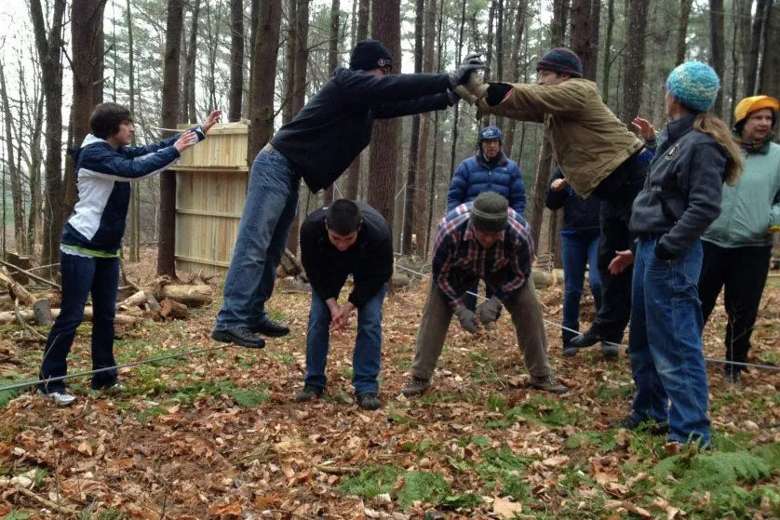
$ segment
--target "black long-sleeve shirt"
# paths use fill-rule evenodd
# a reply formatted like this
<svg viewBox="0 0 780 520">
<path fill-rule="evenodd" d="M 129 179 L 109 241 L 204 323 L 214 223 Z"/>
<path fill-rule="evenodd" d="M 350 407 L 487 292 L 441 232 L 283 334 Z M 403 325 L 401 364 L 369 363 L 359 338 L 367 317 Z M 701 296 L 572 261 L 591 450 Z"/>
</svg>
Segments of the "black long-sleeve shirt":
<svg viewBox="0 0 780 520">
<path fill-rule="evenodd" d="M 450 88 L 449 76 L 445 74 L 404 74 L 379 77 L 360 71 L 338 68 L 334 75 L 292 120 L 281 128 L 271 140 L 271 145 L 285 156 L 303 178 L 313 193 L 330 185 L 343 173 L 353 160 L 370 142 L 374 118 L 390 118 L 442 109 L 451 105 L 446 91 Z"/>
<path fill-rule="evenodd" d="M 350 248 L 343 252 L 338 251 L 329 240 L 325 223 L 327 208 L 316 210 L 307 217 L 301 228 L 300 239 L 302 263 L 313 289 L 322 299 L 337 298 L 349 274 L 353 276 L 354 286 L 348 300 L 359 309 L 378 292 L 384 284 L 390 280 L 393 270 L 393 254 L 391 233 L 385 220 L 377 211 L 365 204 L 358 203 L 362 213 L 363 219 L 356 241 Z"/>
</svg>

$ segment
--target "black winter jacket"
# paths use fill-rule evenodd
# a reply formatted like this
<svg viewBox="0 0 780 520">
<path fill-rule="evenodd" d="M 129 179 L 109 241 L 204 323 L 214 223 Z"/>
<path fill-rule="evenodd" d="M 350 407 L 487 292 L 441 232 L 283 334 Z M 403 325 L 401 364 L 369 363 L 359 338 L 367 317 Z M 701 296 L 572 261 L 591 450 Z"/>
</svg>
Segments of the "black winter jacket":
<svg viewBox="0 0 780 520">
<path fill-rule="evenodd" d="M 390 280 L 393 270 L 393 257 L 392 240 L 389 228 L 384 219 L 376 210 L 367 205 L 358 202 L 363 218 L 355 244 L 344 252 L 338 251 L 331 243 L 328 237 L 325 222 L 327 207 L 316 210 L 307 217 L 301 228 L 300 239 L 302 263 L 313 289 L 322 299 L 337 298 L 348 276 L 352 273 L 354 286 L 348 300 L 359 309 L 378 292 L 384 284 Z"/>
<path fill-rule="evenodd" d="M 564 208 L 564 223 L 563 230 L 581 231 L 590 230 L 598 230 L 600 226 L 599 221 L 599 214 L 600 202 L 597 197 L 590 197 L 586 199 L 580 198 L 568 184 L 565 188 L 559 191 L 553 191 L 548 185 L 545 204 L 548 209 L 553 210 Z M 564 178 L 561 169 L 557 167 L 551 179 L 550 185 L 555 180 Z"/>
<path fill-rule="evenodd" d="M 284 155 L 293 165 L 296 172 L 301 175 L 312 192 L 328 187 L 343 173 L 353 160 L 370 142 L 374 118 L 389 118 L 447 108 L 450 104 L 447 92 L 450 87 L 449 75 L 443 74 L 403 74 L 377 77 L 365 72 L 338 68 L 334 75 L 292 120 L 281 128 L 271 140 L 272 146 Z"/>
<path fill-rule="evenodd" d="M 699 238 L 720 213 L 721 193 L 727 162 L 726 152 L 712 137 L 693 129 L 694 114 L 669 123 L 660 137 L 656 154 L 651 164 L 644 187 L 634 200 L 629 229 L 637 235 L 659 236 L 658 245 L 672 257 L 679 257 Z"/>
</svg>

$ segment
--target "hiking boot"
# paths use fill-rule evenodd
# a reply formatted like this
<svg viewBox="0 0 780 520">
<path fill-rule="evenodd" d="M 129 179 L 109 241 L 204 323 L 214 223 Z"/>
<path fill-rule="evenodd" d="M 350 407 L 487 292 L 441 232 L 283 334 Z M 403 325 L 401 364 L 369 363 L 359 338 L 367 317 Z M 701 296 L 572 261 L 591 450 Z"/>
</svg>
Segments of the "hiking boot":
<svg viewBox="0 0 780 520">
<path fill-rule="evenodd" d="M 633 431 L 645 431 L 651 435 L 655 436 L 666 435 L 669 430 L 669 425 L 665 422 L 658 422 L 651 419 L 640 420 L 632 414 L 614 423 L 613 426 L 617 428 L 621 428 Z"/>
<path fill-rule="evenodd" d="M 67 390 L 63 389 L 63 390 L 59 392 L 55 391 L 51 392 L 47 392 L 39 391 L 45 398 L 51 400 L 58 406 L 63 407 L 72 405 L 75 401 L 76 397 L 69 393 Z"/>
<path fill-rule="evenodd" d="M 381 408 L 381 403 L 376 393 L 366 392 L 367 393 L 358 394 L 356 397 L 357 403 L 359 407 L 365 410 L 375 410 Z"/>
<path fill-rule="evenodd" d="M 608 360 L 616 360 L 619 356 L 619 346 L 616 342 L 601 341 L 601 349 L 603 357 Z"/>
<path fill-rule="evenodd" d="M 429 379 L 424 379 L 413 376 L 409 382 L 403 387 L 401 391 L 404 396 L 408 397 L 417 396 L 423 394 L 431 385 Z"/>
<path fill-rule="evenodd" d="M 125 387 L 120 383 L 115 381 L 115 382 L 108 384 L 91 384 L 91 389 L 96 392 L 99 392 L 105 395 L 119 395 L 125 391 Z"/>
<path fill-rule="evenodd" d="M 310 385 L 305 385 L 303 389 L 296 394 L 294 398 L 296 402 L 307 402 L 316 399 L 320 398 L 324 392 L 323 388 Z"/>
<path fill-rule="evenodd" d="M 577 347 L 573 346 L 570 339 L 568 339 L 563 341 L 563 345 L 562 354 L 565 357 L 572 357 L 576 355 L 578 350 Z"/>
<path fill-rule="evenodd" d="M 289 327 L 281 323 L 266 317 L 262 322 L 257 325 L 253 326 L 249 329 L 252 333 L 259 334 L 270 337 L 281 337 L 287 335 L 290 331 Z"/>
<path fill-rule="evenodd" d="M 570 345 L 577 349 L 582 348 L 586 348 L 594 345 L 600 341 L 604 339 L 597 329 L 591 326 L 591 328 L 570 340 Z"/>
<path fill-rule="evenodd" d="M 237 345 L 249 348 L 262 349 L 265 345 L 265 340 L 257 334 L 244 327 L 236 327 L 227 329 L 214 329 L 211 335 L 212 339 L 220 342 L 229 343 L 233 343 Z"/>
<path fill-rule="evenodd" d="M 554 376 L 549 376 L 541 378 L 533 378 L 530 382 L 530 386 L 537 389 L 557 394 L 561 394 L 566 393 L 569 389 L 565 386 L 555 380 Z"/>
</svg>

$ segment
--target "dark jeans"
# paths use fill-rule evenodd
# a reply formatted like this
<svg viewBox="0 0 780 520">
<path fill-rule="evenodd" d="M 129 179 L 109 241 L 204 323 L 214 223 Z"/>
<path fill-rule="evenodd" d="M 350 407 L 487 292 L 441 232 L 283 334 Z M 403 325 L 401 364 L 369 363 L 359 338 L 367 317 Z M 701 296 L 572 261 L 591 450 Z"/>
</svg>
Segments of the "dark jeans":
<svg viewBox="0 0 780 520">
<path fill-rule="evenodd" d="M 632 248 L 633 238 L 629 231 L 629 225 L 633 201 L 643 186 L 647 171 L 647 164 L 640 159 L 639 151 L 622 164 L 596 187 L 593 194 L 601 200 L 600 213 L 600 236 L 598 258 L 598 266 L 602 283 L 602 299 L 597 316 L 592 326 L 604 339 L 618 343 L 622 341 L 623 333 L 630 318 L 632 269 L 629 267 L 616 276 L 609 273 L 608 266 L 618 250 L 626 250 Z"/>
<path fill-rule="evenodd" d="M 726 360 L 743 363 L 747 361 L 747 355 L 751 347 L 750 340 L 768 273 L 771 255 L 771 246 L 724 248 L 703 240 L 704 253 L 702 271 L 698 286 L 704 319 L 706 323 L 714 307 L 719 293 L 724 286 L 724 303 L 728 318 L 725 340 Z M 741 371 L 745 367 L 726 364 L 725 371 L 734 373 Z"/>
<path fill-rule="evenodd" d="M 590 287 L 595 301 L 596 309 L 600 308 L 602 287 L 600 274 L 597 267 L 599 235 L 599 230 L 561 230 L 564 278 L 563 325 L 569 330 L 563 329 L 562 334 L 564 346 L 574 336 L 579 329 L 579 313 L 586 265 L 588 266 L 589 280 Z"/>
<path fill-rule="evenodd" d="M 631 325 L 629 337 L 629 355 L 636 391 L 632 408 L 632 417 L 638 421 L 651 420 L 669 423 L 669 440 L 683 443 L 697 440 L 706 446 L 710 441 L 710 424 L 707 416 L 708 400 L 707 376 L 702 348 L 701 328 L 703 323 L 697 287 L 702 261 L 702 248 L 699 240 L 681 257 L 671 261 L 656 259 L 654 251 L 657 239 L 644 239 L 639 242 L 635 255 Z"/>
<path fill-rule="evenodd" d="M 257 155 L 252 165 L 244 210 L 240 221 L 238 235 L 224 286 L 224 301 L 217 317 L 215 329 L 235 328 L 241 326 L 251 328 L 261 323 L 266 317 L 264 305 L 273 292 L 276 271 L 285 247 L 289 231 L 293 221 L 297 206 L 300 178 L 292 169 L 291 163 L 278 151 L 264 147 Z"/>
<path fill-rule="evenodd" d="M 118 286 L 119 266 L 119 258 L 89 258 L 60 252 L 60 266 L 62 282 L 62 295 L 61 310 L 49 334 L 44 352 L 40 373 L 41 379 L 65 376 L 67 372 L 67 357 L 72 345 L 77 327 L 82 323 L 84 310 L 88 296 L 92 295 L 93 315 L 93 325 L 91 343 L 92 365 L 93 370 L 114 366 L 115 362 L 113 349 L 115 305 Z M 93 375 L 92 388 L 111 387 L 117 380 L 117 372 L 115 368 Z M 62 392 L 66 386 L 64 380 L 41 384 L 40 389 L 45 392 Z"/>
<path fill-rule="evenodd" d="M 381 366 L 381 342 L 382 306 L 387 289 L 386 286 L 381 288 L 377 294 L 357 310 L 358 318 L 358 331 L 353 356 L 353 386 L 357 395 L 365 393 L 378 393 L 378 377 Z M 329 330 L 331 315 L 326 303 L 316 292 L 312 290 L 312 301 L 309 319 L 309 328 L 306 347 L 306 363 L 307 371 L 304 384 L 324 389 L 327 382 L 325 371 L 329 346 Z"/>
</svg>

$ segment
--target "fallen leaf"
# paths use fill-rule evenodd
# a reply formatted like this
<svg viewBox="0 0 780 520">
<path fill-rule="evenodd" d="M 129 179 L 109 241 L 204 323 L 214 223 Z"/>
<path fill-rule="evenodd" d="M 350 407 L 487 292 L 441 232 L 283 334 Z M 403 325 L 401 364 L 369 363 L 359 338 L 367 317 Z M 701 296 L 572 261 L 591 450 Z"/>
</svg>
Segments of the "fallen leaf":
<svg viewBox="0 0 780 520">
<path fill-rule="evenodd" d="M 499 498 L 495 498 L 493 504 L 493 513 L 504 519 L 512 519 L 517 514 L 522 512 L 522 504 L 513 502 L 507 499 Z"/>
</svg>

